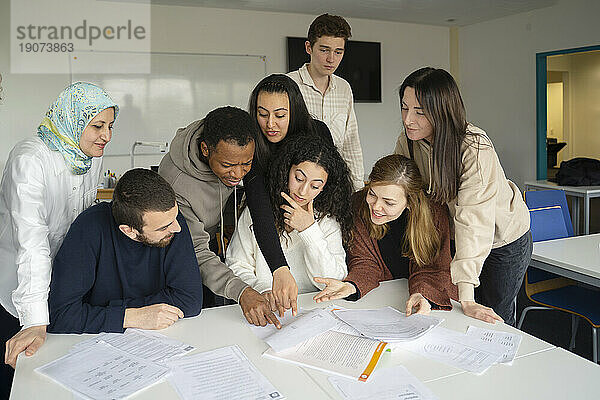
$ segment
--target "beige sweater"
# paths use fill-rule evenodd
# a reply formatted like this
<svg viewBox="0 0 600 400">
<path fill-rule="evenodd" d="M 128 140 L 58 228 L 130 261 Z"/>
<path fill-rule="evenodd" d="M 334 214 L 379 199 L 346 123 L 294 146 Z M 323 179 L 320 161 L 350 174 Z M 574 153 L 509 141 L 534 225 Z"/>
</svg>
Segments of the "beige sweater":
<svg viewBox="0 0 600 400">
<path fill-rule="evenodd" d="M 529 214 L 519 189 L 514 183 L 507 179 L 491 142 L 484 131 L 469 124 L 466 131 L 480 134 L 480 145 L 464 143 L 462 149 L 462 169 L 457 198 L 447 203 L 454 227 L 454 237 L 456 241 L 456 253 L 451 263 L 451 272 L 452 282 L 458 286 L 458 294 L 461 301 L 474 300 L 474 288 L 479 285 L 479 277 L 484 262 L 491 250 L 511 243 L 519 238 L 529 230 Z M 424 140 L 419 140 L 413 143 L 413 156 L 425 181 L 429 183 L 431 190 L 431 146 Z M 395 153 L 410 157 L 406 134 L 403 130 L 397 140 Z"/>
</svg>

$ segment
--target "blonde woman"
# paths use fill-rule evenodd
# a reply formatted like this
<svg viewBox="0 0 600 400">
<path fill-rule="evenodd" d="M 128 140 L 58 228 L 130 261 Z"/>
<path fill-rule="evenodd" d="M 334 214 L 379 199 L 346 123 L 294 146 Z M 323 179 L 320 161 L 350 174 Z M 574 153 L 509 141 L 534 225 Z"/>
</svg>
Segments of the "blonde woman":
<svg viewBox="0 0 600 400">
<path fill-rule="evenodd" d="M 452 309 L 450 299 L 457 299 L 457 291 L 450 278 L 450 261 L 449 232 L 446 208 L 428 201 L 423 190 L 423 183 L 416 164 L 408 158 L 398 155 L 389 155 L 376 162 L 370 175 L 368 184 L 353 196 L 354 226 L 351 245 L 348 254 L 348 276 L 342 281 L 325 278 L 315 278 L 315 282 L 327 285 L 314 299 L 318 302 L 342 298 L 357 300 L 379 285 L 382 281 L 407 277 L 410 296 L 406 305 L 406 313 L 427 313 L 432 309 Z"/>
</svg>

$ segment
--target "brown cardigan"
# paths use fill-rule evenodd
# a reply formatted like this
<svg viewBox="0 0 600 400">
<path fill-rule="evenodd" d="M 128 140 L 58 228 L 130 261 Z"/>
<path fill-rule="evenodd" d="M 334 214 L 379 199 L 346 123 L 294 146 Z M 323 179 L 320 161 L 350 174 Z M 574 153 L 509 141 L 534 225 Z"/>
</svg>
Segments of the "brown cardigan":
<svg viewBox="0 0 600 400">
<path fill-rule="evenodd" d="M 457 287 L 452 283 L 450 273 L 450 241 L 448 215 L 447 207 L 431 203 L 434 222 L 440 235 L 441 243 L 441 248 L 436 258 L 432 264 L 420 267 L 411 259 L 409 263 L 409 277 L 408 281 L 410 294 L 419 293 L 428 299 L 434 309 L 452 309 L 450 299 L 458 300 Z M 349 273 L 344 280 L 354 283 L 359 289 L 359 297 L 365 295 L 371 290 L 379 286 L 379 282 L 394 279 L 384 262 L 376 239 L 370 237 L 367 225 L 357 216 L 354 226 L 352 244 L 347 256 Z"/>
</svg>

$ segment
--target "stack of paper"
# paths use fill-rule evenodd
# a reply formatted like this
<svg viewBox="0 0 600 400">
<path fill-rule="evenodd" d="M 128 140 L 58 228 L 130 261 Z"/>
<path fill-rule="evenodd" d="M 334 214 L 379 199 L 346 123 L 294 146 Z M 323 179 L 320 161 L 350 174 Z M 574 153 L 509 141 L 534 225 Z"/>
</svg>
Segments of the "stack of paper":
<svg viewBox="0 0 600 400">
<path fill-rule="evenodd" d="M 343 321 L 354 328 L 362 334 L 367 337 L 388 342 L 396 342 L 414 340 L 422 336 L 441 323 L 443 319 L 428 315 L 414 314 L 408 317 L 404 314 L 391 307 L 386 307 L 381 309 L 359 310 L 337 310 L 333 313 Z"/>
<path fill-rule="evenodd" d="M 305 341 L 294 347 L 277 353 L 272 348 L 266 351 L 263 356 L 274 359 L 281 360 L 363 381 L 368 379 L 378 362 L 384 350 L 387 343 L 364 337 L 351 335 L 331 330 Z"/>
<path fill-rule="evenodd" d="M 194 350 L 195 347 L 173 339 L 156 332 L 129 328 L 123 334 L 115 333 L 103 333 L 81 342 L 73 346 L 70 352 L 79 351 L 99 342 L 103 342 L 124 351 L 129 354 L 134 355 L 143 359 L 161 364 L 165 364 L 169 360 L 182 356 Z"/>
<path fill-rule="evenodd" d="M 120 399 L 131 395 L 155 383 L 169 372 L 168 368 L 127 353 L 105 343 L 94 343 L 79 350 L 68 354 L 50 363 L 36 369 L 36 371 L 41 373 L 61 384 L 76 394 L 85 396 L 92 399 Z"/>
<path fill-rule="evenodd" d="M 201 399 L 206 400 L 242 399 L 255 400 L 281 400 L 285 397 L 274 388 L 272 384 L 255 368 L 238 346 L 234 345 L 182 358 L 169 362 L 172 372 L 168 379 L 183 400 Z"/>
<path fill-rule="evenodd" d="M 332 385 L 339 393 L 344 400 L 435 400 L 438 398 L 415 377 L 411 374 L 402 366 L 398 365 L 390 368 L 382 369 L 375 371 L 369 381 L 365 383 L 334 376 L 328 378 Z"/>
<path fill-rule="evenodd" d="M 282 321 L 282 327 L 279 331 L 272 326 L 252 328 L 255 334 L 265 341 L 274 350 L 278 352 L 285 350 L 338 326 L 339 322 L 330 312 L 325 309 L 315 309 L 310 311 L 304 311 L 303 309 L 301 314 L 295 317 L 286 316 Z"/>
<path fill-rule="evenodd" d="M 505 348 L 497 343 L 493 343 L 485 342 L 472 335 L 468 335 L 440 327 L 437 327 L 426 335 L 414 341 L 403 343 L 397 347 L 399 347 L 424 356 L 456 367 L 477 374 L 482 374 L 491 366 L 502 358 Z"/>
</svg>

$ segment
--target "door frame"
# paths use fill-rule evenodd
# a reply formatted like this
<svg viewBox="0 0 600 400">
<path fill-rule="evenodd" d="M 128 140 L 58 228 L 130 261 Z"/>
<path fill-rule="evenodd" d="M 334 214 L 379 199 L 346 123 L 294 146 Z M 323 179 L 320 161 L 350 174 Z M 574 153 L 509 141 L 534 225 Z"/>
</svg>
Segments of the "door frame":
<svg viewBox="0 0 600 400">
<path fill-rule="evenodd" d="M 600 50 L 600 45 L 590 46 L 536 53 L 536 175 L 538 180 L 543 180 L 547 179 L 547 153 L 546 149 L 547 123 L 547 57 L 551 56 L 577 53 Z"/>
</svg>

